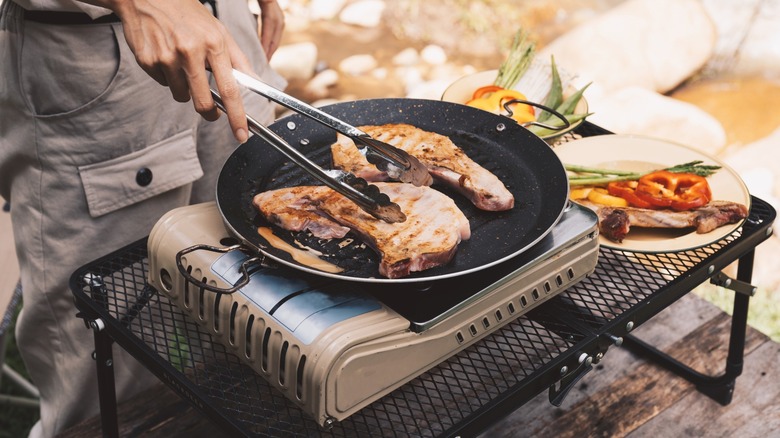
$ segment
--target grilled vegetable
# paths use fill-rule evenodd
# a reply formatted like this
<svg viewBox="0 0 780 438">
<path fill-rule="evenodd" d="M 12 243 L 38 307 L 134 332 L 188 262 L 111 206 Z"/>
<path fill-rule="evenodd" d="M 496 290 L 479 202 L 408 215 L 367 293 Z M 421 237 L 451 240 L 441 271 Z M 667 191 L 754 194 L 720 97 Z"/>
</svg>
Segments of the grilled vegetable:
<svg viewBox="0 0 780 438">
<path fill-rule="evenodd" d="M 624 181 L 637 180 L 644 175 L 651 173 L 653 171 L 641 173 L 637 172 L 618 171 L 610 169 L 587 167 L 576 165 L 565 164 L 566 170 L 578 174 L 574 176 L 570 176 L 570 186 L 605 185 L 613 181 Z M 707 165 L 703 165 L 701 160 L 697 160 L 659 170 L 664 170 L 675 173 L 688 173 L 704 177 L 711 176 L 719 170 L 721 166 Z"/>
<path fill-rule="evenodd" d="M 642 173 L 603 169 L 572 165 L 565 165 L 566 170 L 578 173 L 568 177 L 573 191 L 579 189 L 592 188 L 587 195 L 588 200 L 603 205 L 621 207 L 612 199 L 600 195 L 605 193 L 612 197 L 616 197 L 626 201 L 626 206 L 648 209 L 671 209 L 679 211 L 691 210 L 706 205 L 713 197 L 706 177 L 713 174 L 720 166 L 701 165 L 701 161 L 693 161 L 665 169 Z M 602 187 L 591 188 L 606 185 L 606 190 Z"/>
<path fill-rule="evenodd" d="M 589 194 L 593 187 L 579 187 L 570 189 L 570 199 L 574 200 L 587 199 Z"/>
<path fill-rule="evenodd" d="M 625 199 L 630 206 L 641 208 L 651 208 L 652 204 L 644 200 L 636 194 L 636 189 L 639 181 L 615 181 L 608 183 L 607 190 L 609 194 Z"/>
<path fill-rule="evenodd" d="M 640 199 L 652 205 L 652 208 L 671 208 L 679 211 L 688 210 L 706 205 L 712 198 L 711 190 L 705 177 L 689 173 L 676 173 L 663 170 L 648 174 L 640 178 L 635 193 Z"/>
<path fill-rule="evenodd" d="M 511 113 L 511 118 L 515 120 L 519 123 L 526 123 L 535 119 L 535 112 L 533 107 L 529 105 L 517 102 L 511 103 L 514 100 L 527 100 L 527 97 L 519 91 L 503 89 L 497 86 L 486 86 L 480 88 L 473 93 L 474 97 L 465 104 L 471 106 L 497 114 L 507 115 L 507 107 Z"/>
<path fill-rule="evenodd" d="M 589 87 L 591 83 L 586 84 L 586 85 L 579 89 L 571 95 L 564 99 L 562 103 L 555 108 L 558 112 L 565 115 L 572 114 L 574 110 L 579 102 L 585 90 Z"/>
<path fill-rule="evenodd" d="M 555 63 L 554 56 L 551 56 L 551 87 L 543 105 L 549 108 L 555 109 L 563 102 L 563 91 L 562 84 L 559 72 Z M 553 115 L 547 111 L 543 111 L 537 119 L 541 121 L 544 120 Z"/>
<path fill-rule="evenodd" d="M 615 196 L 609 194 L 608 191 L 602 188 L 595 188 L 589 192 L 587 199 L 592 202 L 602 205 L 613 207 L 627 207 L 629 204 L 625 199 Z"/>
<path fill-rule="evenodd" d="M 526 32 L 522 28 L 515 33 L 510 52 L 499 68 L 497 76 L 494 82 L 495 85 L 505 89 L 511 89 L 518 81 L 526 71 L 530 65 L 535 53 L 535 44 L 529 40 Z"/>
<path fill-rule="evenodd" d="M 494 85 L 484 86 L 479 88 L 474 92 L 472 96 L 472 100 L 484 98 L 495 92 L 503 89 L 504 88 Z"/>
</svg>

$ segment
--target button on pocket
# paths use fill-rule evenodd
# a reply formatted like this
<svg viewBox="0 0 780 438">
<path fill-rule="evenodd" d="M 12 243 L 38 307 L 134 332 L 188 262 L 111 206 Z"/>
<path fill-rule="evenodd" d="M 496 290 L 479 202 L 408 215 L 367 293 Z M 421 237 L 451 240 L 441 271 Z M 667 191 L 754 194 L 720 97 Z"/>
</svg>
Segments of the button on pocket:
<svg viewBox="0 0 780 438">
<path fill-rule="evenodd" d="M 138 185 L 143 187 L 147 186 L 151 183 L 153 176 L 152 171 L 146 167 L 142 167 L 136 174 L 136 181 Z"/>
</svg>

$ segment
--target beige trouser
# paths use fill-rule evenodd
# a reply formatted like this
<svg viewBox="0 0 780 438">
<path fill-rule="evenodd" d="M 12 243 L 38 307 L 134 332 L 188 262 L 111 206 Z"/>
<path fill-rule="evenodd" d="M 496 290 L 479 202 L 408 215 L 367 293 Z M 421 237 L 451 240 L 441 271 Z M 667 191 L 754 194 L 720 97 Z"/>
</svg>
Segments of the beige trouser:
<svg viewBox="0 0 780 438">
<path fill-rule="evenodd" d="M 236 144 L 223 116 L 215 123 L 204 122 L 188 103 L 175 103 L 167 89 L 157 84 L 139 68 L 124 39 L 121 23 L 80 26 L 41 24 L 22 20 L 20 9 L 13 2 L 5 0 L 0 21 L 0 195 L 9 200 L 23 287 L 23 310 L 17 324 L 16 335 L 25 364 L 41 394 L 41 419 L 30 435 L 48 437 L 98 412 L 93 334 L 76 315 L 68 279 L 78 267 L 147 235 L 159 217 L 174 207 L 214 199 L 216 178 L 224 160 Z M 270 70 L 257 40 L 255 19 L 247 10 L 246 0 L 219 0 L 219 15 L 266 81 L 283 89 L 284 81 Z M 157 380 L 117 346 L 114 353 L 117 398 L 123 400 Z M 273 108 L 265 99 L 246 95 L 247 111 L 266 124 L 272 120 Z M 140 170 L 147 177 L 151 171 L 151 182 L 138 177 Z"/>
</svg>

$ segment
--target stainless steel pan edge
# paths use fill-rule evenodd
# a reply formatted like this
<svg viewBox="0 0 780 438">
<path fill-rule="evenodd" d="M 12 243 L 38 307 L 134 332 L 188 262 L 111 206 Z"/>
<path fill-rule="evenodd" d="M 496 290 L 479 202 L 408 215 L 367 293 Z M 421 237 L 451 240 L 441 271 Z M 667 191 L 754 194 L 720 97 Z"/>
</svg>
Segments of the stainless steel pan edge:
<svg viewBox="0 0 780 438">
<path fill-rule="evenodd" d="M 470 220 L 473 238 L 461 243 L 454 259 L 450 264 L 397 279 L 380 278 L 376 268 L 379 258 L 371 249 L 356 250 L 352 244 L 348 251 L 340 250 L 337 241 L 323 242 L 301 233 L 293 234 L 277 228 L 273 231 L 290 243 L 312 247 L 324 253 L 323 259 L 338 264 L 347 270 L 333 275 L 296 263 L 286 252 L 274 248 L 257 233 L 257 226 L 269 226 L 250 203 L 253 195 L 262 191 L 294 185 L 317 184 L 298 171 L 269 145 L 254 137 L 234 151 L 223 167 L 217 185 L 217 203 L 227 229 L 245 244 L 282 264 L 304 272 L 342 280 L 372 283 L 411 283 L 431 281 L 475 273 L 519 255 L 546 237 L 562 216 L 568 199 L 568 182 L 563 165 L 549 145 L 519 125 L 508 123 L 502 117 L 461 105 L 440 101 L 412 99 L 368 99 L 331 105 L 322 109 L 339 117 L 348 118 L 358 125 L 396 123 L 407 123 L 449 136 L 473 159 L 494 173 L 505 183 L 516 199 L 515 209 L 507 212 L 485 212 L 478 210 L 460 195 L 439 186 L 434 186 L 452 197 Z M 324 167 L 330 166 L 329 146 L 335 139 L 335 133 L 300 115 L 292 115 L 281 119 L 270 126 L 273 131 Z"/>
</svg>

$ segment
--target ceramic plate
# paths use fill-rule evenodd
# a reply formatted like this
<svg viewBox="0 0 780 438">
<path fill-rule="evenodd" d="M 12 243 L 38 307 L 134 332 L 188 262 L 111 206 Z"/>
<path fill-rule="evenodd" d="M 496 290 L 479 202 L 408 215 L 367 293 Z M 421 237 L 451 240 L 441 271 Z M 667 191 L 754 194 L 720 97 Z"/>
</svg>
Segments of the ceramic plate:
<svg viewBox="0 0 780 438">
<path fill-rule="evenodd" d="M 551 69 L 551 64 L 535 58 L 528 69 L 513 88 L 523 93 L 529 101 L 543 104 L 550 90 L 552 82 Z M 499 70 L 488 70 L 466 75 L 453 82 L 443 93 L 442 100 L 451 102 L 464 104 L 471 99 L 475 90 L 483 86 L 493 84 Z M 573 84 L 574 77 L 559 69 L 559 73 L 564 91 L 564 98 L 579 89 Z M 546 140 L 556 138 L 574 129 L 583 122 L 579 121 L 551 135 L 541 136 Z M 588 105 L 584 95 L 578 103 L 574 112 L 579 114 L 588 112 Z M 543 109 L 535 108 L 536 115 L 541 113 Z M 560 121 L 556 117 L 555 122 Z"/>
<path fill-rule="evenodd" d="M 564 143 L 554 149 L 564 164 L 574 164 L 620 170 L 647 171 L 664 168 L 700 159 L 705 164 L 723 167 L 708 179 L 714 200 L 724 200 L 740 203 L 750 208 L 750 195 L 743 181 L 734 171 L 721 161 L 702 152 L 689 147 L 664 140 L 638 136 L 618 135 L 604 135 L 585 138 Z M 622 243 L 616 243 L 601 236 L 599 241 L 603 246 L 628 251 L 648 253 L 676 252 L 701 247 L 715 242 L 730 234 L 743 224 L 741 223 L 725 225 L 705 234 L 698 234 L 692 229 L 671 230 L 667 229 L 632 228 Z"/>
</svg>

